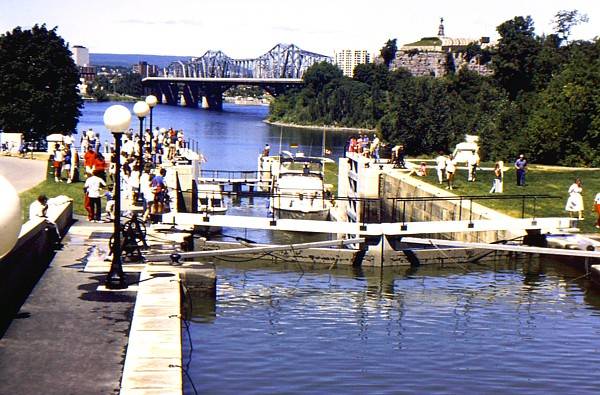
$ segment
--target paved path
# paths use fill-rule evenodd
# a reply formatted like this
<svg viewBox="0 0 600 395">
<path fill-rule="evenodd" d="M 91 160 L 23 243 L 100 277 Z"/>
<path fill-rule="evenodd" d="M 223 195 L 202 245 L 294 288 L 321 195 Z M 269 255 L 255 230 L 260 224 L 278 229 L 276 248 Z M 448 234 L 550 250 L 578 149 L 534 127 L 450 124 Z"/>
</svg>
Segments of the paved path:
<svg viewBox="0 0 600 395">
<path fill-rule="evenodd" d="M 19 193 L 27 190 L 35 186 L 46 179 L 47 162 L 43 160 L 23 159 L 23 158 L 4 156 L 0 156 L 0 174 L 7 178 Z"/>
<path fill-rule="evenodd" d="M 63 240 L 64 248 L 59 251 L 0 341 L 0 394 L 118 394 L 130 324 L 136 293 L 131 291 L 109 292 L 100 292 L 96 289 L 103 281 L 104 275 L 83 272 L 85 262 L 99 258 L 107 248 L 106 235 L 110 235 L 110 224 L 91 224 L 85 221 L 79 221 L 74 224 Z"/>
</svg>

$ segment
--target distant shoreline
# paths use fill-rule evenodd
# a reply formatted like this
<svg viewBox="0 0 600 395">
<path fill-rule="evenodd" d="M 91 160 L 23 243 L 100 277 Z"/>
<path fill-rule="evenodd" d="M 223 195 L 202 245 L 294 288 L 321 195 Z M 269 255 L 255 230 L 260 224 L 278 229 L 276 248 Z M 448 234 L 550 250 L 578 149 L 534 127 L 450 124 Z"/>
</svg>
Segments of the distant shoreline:
<svg viewBox="0 0 600 395">
<path fill-rule="evenodd" d="M 346 127 L 342 127 L 327 125 L 320 125 L 322 126 L 314 125 L 303 125 L 291 123 L 279 122 L 274 122 L 266 119 L 262 122 L 264 122 L 271 125 L 303 129 L 322 130 L 322 129 L 339 131 L 344 132 L 358 132 L 362 133 L 366 132 L 373 133 L 377 131 L 375 129 L 359 128 Z"/>
</svg>

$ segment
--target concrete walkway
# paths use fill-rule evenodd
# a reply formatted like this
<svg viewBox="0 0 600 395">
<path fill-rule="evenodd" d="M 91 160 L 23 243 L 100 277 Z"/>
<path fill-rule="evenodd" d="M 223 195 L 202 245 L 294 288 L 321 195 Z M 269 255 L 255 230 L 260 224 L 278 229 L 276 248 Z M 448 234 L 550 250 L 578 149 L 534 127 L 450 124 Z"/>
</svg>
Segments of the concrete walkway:
<svg viewBox="0 0 600 395">
<path fill-rule="evenodd" d="M 100 292 L 96 289 L 104 280 L 105 274 L 85 273 L 83 269 L 87 260 L 101 260 L 108 247 L 108 238 L 112 230 L 110 224 L 93 224 L 81 220 L 73 225 L 63 240 L 64 248 L 57 253 L 46 271 L 0 341 L 0 381 L 2 385 L 1 394 L 118 394 L 136 293 L 130 291 Z M 17 159 L 21 164 L 34 161 Z M 128 278 L 128 282 L 134 282 L 135 278 Z"/>
<path fill-rule="evenodd" d="M 47 164 L 46 160 L 22 159 L 24 158 L 5 156 L 0 156 L 0 175 L 1 175 L 8 179 L 19 193 L 27 190 L 35 186 L 46 179 Z"/>
</svg>

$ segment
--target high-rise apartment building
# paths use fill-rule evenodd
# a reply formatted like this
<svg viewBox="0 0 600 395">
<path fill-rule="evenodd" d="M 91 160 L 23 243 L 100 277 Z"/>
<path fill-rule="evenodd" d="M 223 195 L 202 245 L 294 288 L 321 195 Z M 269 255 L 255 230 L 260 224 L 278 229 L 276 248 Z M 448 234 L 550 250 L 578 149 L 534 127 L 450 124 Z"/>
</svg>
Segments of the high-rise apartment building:
<svg viewBox="0 0 600 395">
<path fill-rule="evenodd" d="M 370 62 L 370 55 L 367 50 L 353 50 L 347 49 L 345 50 L 335 51 L 335 64 L 342 70 L 344 75 L 352 77 L 354 68 L 359 64 L 365 64 Z"/>
<path fill-rule="evenodd" d="M 72 47 L 72 56 L 74 61 L 77 66 L 81 67 L 85 67 L 90 66 L 90 59 L 89 52 L 88 48 L 78 45 L 76 45 Z"/>
</svg>

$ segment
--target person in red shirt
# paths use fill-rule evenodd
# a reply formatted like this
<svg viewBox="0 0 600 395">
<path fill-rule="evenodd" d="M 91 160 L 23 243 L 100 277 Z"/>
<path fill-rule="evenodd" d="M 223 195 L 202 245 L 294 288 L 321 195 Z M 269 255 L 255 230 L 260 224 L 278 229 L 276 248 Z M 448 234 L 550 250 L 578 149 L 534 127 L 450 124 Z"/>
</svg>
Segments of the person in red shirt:
<svg viewBox="0 0 600 395">
<path fill-rule="evenodd" d="M 84 162 L 86 177 L 87 177 L 91 176 L 93 172 L 93 168 L 97 155 L 93 147 L 90 146 L 84 155 Z"/>
<path fill-rule="evenodd" d="M 107 166 L 108 166 L 102 154 L 101 153 L 97 153 L 95 159 L 93 163 L 93 174 L 97 175 L 99 177 L 103 180 L 106 181 L 106 174 Z"/>
</svg>

